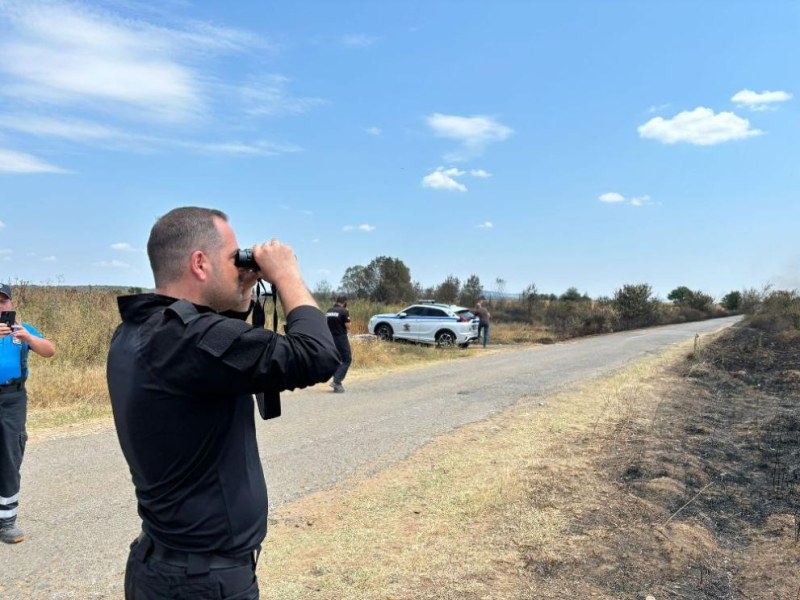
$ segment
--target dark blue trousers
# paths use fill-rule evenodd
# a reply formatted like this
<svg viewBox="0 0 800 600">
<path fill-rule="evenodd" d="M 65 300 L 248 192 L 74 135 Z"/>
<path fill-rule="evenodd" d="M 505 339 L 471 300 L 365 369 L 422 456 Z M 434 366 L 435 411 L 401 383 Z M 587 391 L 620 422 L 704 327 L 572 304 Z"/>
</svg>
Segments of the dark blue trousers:
<svg viewBox="0 0 800 600">
<path fill-rule="evenodd" d="M 332 336 L 341 359 L 341 363 L 334 374 L 333 381 L 336 384 L 341 384 L 347 373 L 352 361 L 352 355 L 349 340 L 347 335 L 337 335 Z"/>
<path fill-rule="evenodd" d="M 20 486 L 20 470 L 27 440 L 27 435 L 25 426 L 27 413 L 27 396 L 24 387 L 18 391 L 0 393 L 0 526 L 4 524 L 13 524 L 16 519 L 18 510 Z"/>
</svg>

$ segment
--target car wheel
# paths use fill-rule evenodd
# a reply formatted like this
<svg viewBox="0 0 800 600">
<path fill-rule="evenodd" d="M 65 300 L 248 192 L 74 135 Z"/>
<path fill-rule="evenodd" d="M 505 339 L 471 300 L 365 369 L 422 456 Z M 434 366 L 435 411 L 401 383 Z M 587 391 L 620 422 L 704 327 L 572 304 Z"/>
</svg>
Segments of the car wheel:
<svg viewBox="0 0 800 600">
<path fill-rule="evenodd" d="M 393 332 L 392 327 L 386 324 L 382 324 L 375 328 L 375 335 L 380 339 L 386 341 L 391 341 L 393 338 Z"/>
<path fill-rule="evenodd" d="M 448 330 L 445 330 L 438 333 L 435 338 L 437 346 L 441 348 L 452 348 L 456 343 L 456 338 L 455 334 Z"/>
</svg>

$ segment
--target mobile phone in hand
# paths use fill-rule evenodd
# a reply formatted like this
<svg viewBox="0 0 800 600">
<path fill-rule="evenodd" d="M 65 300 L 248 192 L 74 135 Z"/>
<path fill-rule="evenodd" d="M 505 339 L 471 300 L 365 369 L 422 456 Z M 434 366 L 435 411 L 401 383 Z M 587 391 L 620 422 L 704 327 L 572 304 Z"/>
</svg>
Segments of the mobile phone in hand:
<svg viewBox="0 0 800 600">
<path fill-rule="evenodd" d="M 16 311 L 2 311 L 0 314 L 0 323 L 3 323 L 12 328 L 16 323 Z"/>
</svg>

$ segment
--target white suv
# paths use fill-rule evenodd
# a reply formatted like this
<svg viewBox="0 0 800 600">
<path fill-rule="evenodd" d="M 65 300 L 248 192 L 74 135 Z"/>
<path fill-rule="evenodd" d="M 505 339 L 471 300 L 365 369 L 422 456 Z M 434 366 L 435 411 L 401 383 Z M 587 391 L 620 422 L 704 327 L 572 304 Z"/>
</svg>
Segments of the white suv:
<svg viewBox="0 0 800 600">
<path fill-rule="evenodd" d="M 478 319 L 466 307 L 423 301 L 408 307 L 398 313 L 376 315 L 371 317 L 368 324 L 368 330 L 379 338 L 385 340 L 399 339 L 434 344 L 440 347 L 452 347 L 456 345 L 467 347 L 471 341 L 478 339 Z"/>
</svg>

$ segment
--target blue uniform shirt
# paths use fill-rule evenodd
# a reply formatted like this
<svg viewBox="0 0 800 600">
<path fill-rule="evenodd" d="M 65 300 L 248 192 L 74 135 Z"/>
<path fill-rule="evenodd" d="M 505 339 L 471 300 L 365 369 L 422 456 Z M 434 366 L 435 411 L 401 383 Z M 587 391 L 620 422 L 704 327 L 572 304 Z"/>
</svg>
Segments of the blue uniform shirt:
<svg viewBox="0 0 800 600">
<path fill-rule="evenodd" d="M 18 381 L 23 381 L 27 378 L 28 372 L 26 367 L 23 373 L 23 364 L 27 366 L 29 347 L 27 343 L 15 339 L 12 334 L 0 339 L 0 384 L 14 383 Z M 43 338 L 43 335 L 34 327 L 24 322 L 22 326 L 35 337 Z"/>
</svg>

